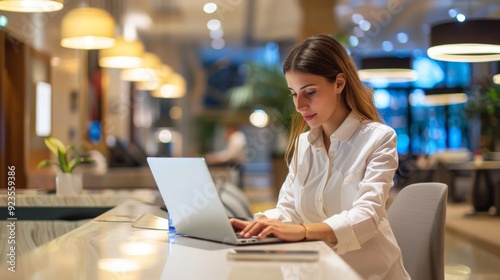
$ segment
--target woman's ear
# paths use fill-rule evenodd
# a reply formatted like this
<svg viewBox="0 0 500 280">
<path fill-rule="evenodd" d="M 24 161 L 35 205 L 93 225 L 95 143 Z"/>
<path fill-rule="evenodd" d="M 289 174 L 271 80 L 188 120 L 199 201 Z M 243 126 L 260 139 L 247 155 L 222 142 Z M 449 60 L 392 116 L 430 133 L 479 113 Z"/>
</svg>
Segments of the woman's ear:
<svg viewBox="0 0 500 280">
<path fill-rule="evenodd" d="M 339 73 L 336 78 L 336 81 L 335 81 L 337 89 L 337 94 L 340 94 L 343 90 L 345 86 L 346 81 L 344 73 Z"/>
</svg>

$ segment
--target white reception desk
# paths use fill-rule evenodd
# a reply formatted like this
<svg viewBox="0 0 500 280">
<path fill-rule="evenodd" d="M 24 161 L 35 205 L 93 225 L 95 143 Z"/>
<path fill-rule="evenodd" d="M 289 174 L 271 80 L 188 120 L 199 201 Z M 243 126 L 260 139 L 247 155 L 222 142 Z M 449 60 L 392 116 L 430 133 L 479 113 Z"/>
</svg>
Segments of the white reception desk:
<svg viewBox="0 0 500 280">
<path fill-rule="evenodd" d="M 179 236 L 170 236 L 166 230 L 151 229 L 152 227 L 163 228 L 167 227 L 166 213 L 154 206 L 139 202 L 125 202 L 86 223 L 74 230 L 15 258 L 15 272 L 10 272 L 13 263 L 2 263 L 0 267 L 2 279 L 171 279 L 235 279 L 239 280 L 254 279 L 362 279 L 333 251 L 322 241 L 260 245 L 251 245 L 252 249 L 258 248 L 273 249 L 311 249 L 320 251 L 320 260 L 316 262 L 277 262 L 227 261 L 226 254 L 233 246 Z M 30 221 L 17 221 L 16 223 L 30 223 Z M 3 237 L 1 242 L 7 242 Z M 19 231 L 16 235 L 22 235 Z"/>
</svg>

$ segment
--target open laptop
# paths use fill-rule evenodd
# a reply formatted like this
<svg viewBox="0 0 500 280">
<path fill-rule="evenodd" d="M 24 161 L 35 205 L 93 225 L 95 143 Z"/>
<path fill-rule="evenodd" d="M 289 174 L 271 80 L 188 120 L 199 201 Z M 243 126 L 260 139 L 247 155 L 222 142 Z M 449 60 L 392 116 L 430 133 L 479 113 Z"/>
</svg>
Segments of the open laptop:
<svg viewBox="0 0 500 280">
<path fill-rule="evenodd" d="M 280 238 L 268 237 L 261 239 L 255 237 L 251 238 L 246 238 L 238 237 L 230 223 L 224 206 L 219 196 L 210 172 L 204 158 L 182 158 L 148 157 L 147 161 L 165 204 L 172 218 L 177 234 L 224 243 L 236 245 L 261 244 L 264 243 L 283 242 Z"/>
</svg>

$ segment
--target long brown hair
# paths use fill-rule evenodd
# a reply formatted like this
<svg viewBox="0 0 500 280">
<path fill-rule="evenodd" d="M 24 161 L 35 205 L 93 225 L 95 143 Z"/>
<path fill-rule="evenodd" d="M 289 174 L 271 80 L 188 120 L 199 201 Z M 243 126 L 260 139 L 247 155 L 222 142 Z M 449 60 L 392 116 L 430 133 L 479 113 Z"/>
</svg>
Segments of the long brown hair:
<svg viewBox="0 0 500 280">
<path fill-rule="evenodd" d="M 353 112 L 363 120 L 369 120 L 383 122 L 375 106 L 373 98 L 372 90 L 364 86 L 359 78 L 356 65 L 343 46 L 339 42 L 329 35 L 315 35 L 310 37 L 292 49 L 285 59 L 283 66 L 283 73 L 293 71 L 321 76 L 325 78 L 331 83 L 335 82 L 336 76 L 340 73 L 344 73 L 346 81 L 345 86 L 341 95 L 341 99 L 348 110 Z M 299 135 L 308 129 L 307 123 L 303 119 L 296 111 L 292 118 L 290 136 L 285 155 L 286 162 L 290 163 L 297 146 Z"/>
</svg>

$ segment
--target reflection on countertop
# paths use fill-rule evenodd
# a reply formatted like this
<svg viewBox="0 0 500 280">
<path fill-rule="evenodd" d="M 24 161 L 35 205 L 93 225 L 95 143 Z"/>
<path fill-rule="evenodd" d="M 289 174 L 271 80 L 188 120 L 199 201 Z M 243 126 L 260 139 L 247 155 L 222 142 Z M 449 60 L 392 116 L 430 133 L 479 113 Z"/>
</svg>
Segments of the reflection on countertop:
<svg viewBox="0 0 500 280">
<path fill-rule="evenodd" d="M 144 213 L 149 212 L 166 217 L 166 213 L 157 206 L 130 200 L 92 220 L 83 220 L 71 222 L 59 221 L 15 221 L 14 244 L 8 244 L 9 231 L 2 231 L 0 250 L 7 253 L 11 246 L 15 246 L 15 273 L 5 275 L 10 279 L 112 279 L 116 265 L 124 266 L 133 270 L 134 266 L 121 261 L 128 254 L 130 258 L 147 259 L 160 263 L 162 268 L 165 260 L 154 256 L 134 256 L 148 248 L 150 253 L 158 253 L 161 249 L 154 246 L 150 246 L 137 242 L 159 242 L 167 245 L 168 236 L 165 231 L 153 230 L 143 230 L 132 227 L 132 223 Z M 9 261 L 13 257 L 3 253 L 0 269 L 8 272 Z M 1 226 L 6 228 L 11 221 L 1 221 Z M 149 279 L 158 279 L 155 274 L 147 277 Z M 142 262 L 140 267 L 146 267 Z"/>
<path fill-rule="evenodd" d="M 6 261 L 0 264 L 3 279 L 247 279 L 253 275 L 259 279 L 286 279 L 293 276 L 317 279 L 361 279 L 331 248 L 321 241 L 259 245 L 252 246 L 253 249 L 293 249 L 316 250 L 320 252 L 320 262 L 255 262 L 251 261 L 237 262 L 227 260 L 226 255 L 234 246 L 173 235 L 162 229 L 151 229 L 151 225 L 159 225 L 164 228 L 166 213 L 157 206 L 136 202 L 125 202 L 100 216 L 85 223 L 76 229 L 53 240 L 29 252 L 14 255 L 15 273 L 9 272 L 10 264 Z M 23 239 L 16 235 L 16 246 Z"/>
<path fill-rule="evenodd" d="M 164 211 L 159 209 L 159 195 L 156 191 L 148 190 L 126 191 L 113 191 L 105 190 L 98 192 L 87 192 L 81 195 L 61 196 L 38 191 L 19 189 L 14 196 L 8 196 L 5 192 L 0 194 L 0 208 L 4 217 L 0 221 L 0 241 L 0 253 L 0 263 L 5 264 L 11 257 L 6 252 L 11 252 L 11 247 L 15 248 L 15 258 L 17 259 L 39 247 L 88 223 L 96 217 L 101 221 L 122 221 L 132 223 L 137 217 L 136 212 L 142 213 L 144 204 L 157 209 L 155 215 L 163 215 Z M 112 211 L 107 211 L 120 204 L 121 216 L 114 215 Z M 14 215 L 8 216 L 9 205 L 14 206 L 11 211 Z M 16 204 L 8 204 L 12 200 Z M 106 211 L 107 215 L 100 215 Z"/>
</svg>

